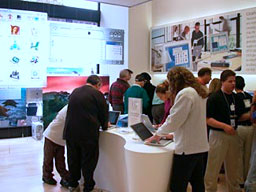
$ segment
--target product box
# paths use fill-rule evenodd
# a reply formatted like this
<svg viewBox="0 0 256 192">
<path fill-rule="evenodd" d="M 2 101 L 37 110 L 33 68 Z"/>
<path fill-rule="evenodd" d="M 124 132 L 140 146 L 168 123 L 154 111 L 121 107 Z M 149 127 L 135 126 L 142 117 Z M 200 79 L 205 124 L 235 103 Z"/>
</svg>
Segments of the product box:
<svg viewBox="0 0 256 192">
<path fill-rule="evenodd" d="M 40 140 L 44 137 L 43 136 L 44 127 L 42 122 L 32 122 L 32 127 L 31 125 L 32 131 L 32 137 L 36 140 Z"/>
</svg>

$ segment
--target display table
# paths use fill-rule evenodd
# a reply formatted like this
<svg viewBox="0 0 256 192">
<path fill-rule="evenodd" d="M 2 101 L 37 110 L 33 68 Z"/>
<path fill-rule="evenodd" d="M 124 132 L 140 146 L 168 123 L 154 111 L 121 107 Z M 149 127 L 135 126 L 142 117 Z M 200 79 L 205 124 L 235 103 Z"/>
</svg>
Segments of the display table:
<svg viewBox="0 0 256 192">
<path fill-rule="evenodd" d="M 222 71 L 228 69 L 233 70 L 235 71 L 240 69 L 242 64 L 242 59 L 241 55 L 240 55 L 235 52 L 231 53 L 233 54 L 237 54 L 239 56 L 229 59 L 223 59 L 224 56 L 227 56 L 231 54 L 227 52 L 218 53 L 214 54 L 211 54 L 207 52 L 203 52 L 202 54 L 202 58 L 197 60 L 197 70 L 198 70 L 204 67 L 208 67 L 214 69 L 212 70 Z M 230 67 L 211 67 L 211 62 L 215 62 L 217 61 L 228 62 L 230 63 Z"/>
<path fill-rule="evenodd" d="M 94 176 L 97 187 L 113 192 L 165 192 L 169 191 L 169 185 L 174 149 L 174 142 L 164 147 L 159 147 L 144 145 L 130 128 L 118 128 L 106 131 L 100 133 L 100 152 L 98 164 Z"/>
</svg>

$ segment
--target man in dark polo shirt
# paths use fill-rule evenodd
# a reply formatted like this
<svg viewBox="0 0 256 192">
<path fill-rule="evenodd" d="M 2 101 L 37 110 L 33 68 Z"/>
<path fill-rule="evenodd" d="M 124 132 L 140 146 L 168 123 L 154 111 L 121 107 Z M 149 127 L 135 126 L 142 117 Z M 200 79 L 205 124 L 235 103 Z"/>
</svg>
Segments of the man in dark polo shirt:
<svg viewBox="0 0 256 192">
<path fill-rule="evenodd" d="M 254 129 L 250 120 L 246 120 L 238 123 L 238 129 L 237 127 L 238 136 L 240 137 L 241 141 L 241 152 L 240 157 L 242 161 L 240 163 L 242 164 L 238 165 L 238 166 L 240 170 L 240 175 L 241 179 L 240 184 L 243 186 L 244 183 L 248 174 L 250 162 L 252 144 L 254 132 Z M 241 76 L 236 76 L 236 85 L 235 89 L 238 97 L 243 101 L 243 107 L 245 111 L 245 112 L 249 112 L 251 110 L 252 96 L 248 93 L 244 91 L 245 83 L 244 78 Z"/>
<path fill-rule="evenodd" d="M 235 87 L 235 72 L 230 70 L 226 70 L 221 73 L 220 79 L 221 81 L 221 90 L 218 91 L 210 96 L 207 101 L 207 124 L 210 128 L 210 132 L 209 141 L 210 149 L 208 153 L 208 160 L 205 178 L 206 192 L 217 192 L 217 181 L 219 172 L 221 168 L 222 163 L 224 162 L 225 171 L 227 182 L 228 192 L 236 192 L 240 191 L 239 180 L 239 170 L 237 166 L 239 162 L 240 146 L 240 139 L 238 135 L 236 130 L 238 125 L 238 120 L 244 120 L 249 118 L 249 114 L 246 114 L 243 107 L 243 102 L 233 91 Z"/>
<path fill-rule="evenodd" d="M 126 91 L 130 86 L 128 82 L 131 78 L 131 74 L 133 74 L 133 72 L 132 71 L 128 69 L 123 69 L 125 70 L 120 71 L 119 76 L 115 82 L 111 85 L 109 95 L 109 101 L 114 111 L 121 111 L 122 115 L 124 112 L 124 103 L 123 98 L 124 94 Z"/>
</svg>

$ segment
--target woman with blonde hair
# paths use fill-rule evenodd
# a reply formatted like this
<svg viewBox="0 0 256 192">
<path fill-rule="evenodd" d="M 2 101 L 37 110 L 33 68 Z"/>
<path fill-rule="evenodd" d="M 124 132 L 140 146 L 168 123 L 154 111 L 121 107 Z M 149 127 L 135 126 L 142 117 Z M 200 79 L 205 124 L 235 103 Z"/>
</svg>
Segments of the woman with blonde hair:
<svg viewBox="0 0 256 192">
<path fill-rule="evenodd" d="M 171 192 L 186 192 L 188 183 L 189 181 L 192 186 L 192 190 L 198 192 L 205 192 L 204 181 L 204 175 L 203 171 L 204 167 L 203 159 L 206 153 L 209 149 L 207 138 L 206 119 L 206 99 L 208 95 L 206 91 L 198 82 L 192 73 L 187 69 L 183 67 L 173 67 L 168 73 L 167 77 L 170 84 L 170 90 L 175 97 L 174 103 L 170 111 L 170 113 L 165 122 L 157 131 L 155 135 L 148 139 L 147 142 L 159 142 L 162 136 L 172 132 L 175 139 L 175 148 L 170 186 Z"/>
<path fill-rule="evenodd" d="M 221 83 L 219 78 L 216 78 L 212 79 L 212 80 L 209 85 L 209 95 L 220 90 L 221 88 Z"/>
</svg>

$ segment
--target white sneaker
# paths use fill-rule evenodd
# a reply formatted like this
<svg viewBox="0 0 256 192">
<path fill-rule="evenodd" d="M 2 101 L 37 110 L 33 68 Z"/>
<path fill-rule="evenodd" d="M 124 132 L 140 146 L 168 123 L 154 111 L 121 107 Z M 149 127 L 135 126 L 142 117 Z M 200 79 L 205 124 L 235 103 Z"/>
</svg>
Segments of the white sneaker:
<svg viewBox="0 0 256 192">
<path fill-rule="evenodd" d="M 79 185 L 76 187 L 71 187 L 67 188 L 69 189 L 69 192 L 80 192 L 80 186 Z"/>
</svg>

